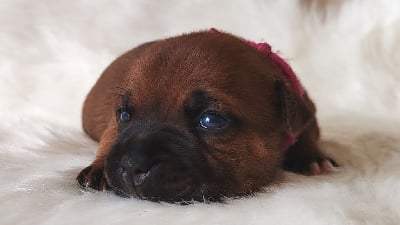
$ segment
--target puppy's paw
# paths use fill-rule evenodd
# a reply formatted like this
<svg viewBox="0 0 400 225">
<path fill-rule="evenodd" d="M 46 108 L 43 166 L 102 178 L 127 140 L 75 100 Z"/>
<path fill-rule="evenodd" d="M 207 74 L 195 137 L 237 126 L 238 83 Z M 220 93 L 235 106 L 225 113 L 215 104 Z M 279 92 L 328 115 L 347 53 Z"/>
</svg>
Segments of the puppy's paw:
<svg viewBox="0 0 400 225">
<path fill-rule="evenodd" d="M 106 191 L 110 189 L 110 188 L 104 175 L 104 168 L 102 167 L 95 167 L 91 165 L 82 170 L 79 174 L 76 179 L 77 180 L 80 187 L 85 188 L 91 188 L 102 191 Z"/>
<path fill-rule="evenodd" d="M 294 158 L 292 154 L 284 160 L 283 167 L 284 169 L 289 171 L 306 175 L 317 175 L 326 174 L 334 171 L 338 164 L 333 160 L 326 156 L 321 153 L 314 155 L 297 155 Z"/>
<path fill-rule="evenodd" d="M 307 175 L 318 175 L 332 172 L 334 171 L 334 167 L 336 167 L 338 166 L 336 162 L 333 160 L 327 157 L 319 157 L 318 159 L 310 163 L 307 171 Z"/>
</svg>

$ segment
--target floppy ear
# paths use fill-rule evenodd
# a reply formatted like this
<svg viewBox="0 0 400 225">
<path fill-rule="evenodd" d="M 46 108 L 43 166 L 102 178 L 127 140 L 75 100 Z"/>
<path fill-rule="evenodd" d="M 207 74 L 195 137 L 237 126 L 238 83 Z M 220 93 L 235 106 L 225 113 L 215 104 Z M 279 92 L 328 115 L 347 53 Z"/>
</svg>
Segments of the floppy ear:
<svg viewBox="0 0 400 225">
<path fill-rule="evenodd" d="M 288 135 L 296 137 L 313 121 L 315 113 L 315 108 L 312 102 L 308 98 L 306 93 L 304 91 L 303 95 L 299 95 L 294 89 L 288 86 L 288 84 L 281 80 L 276 80 L 275 85 L 276 90 L 279 97 L 279 105 L 281 109 L 281 113 L 283 117 L 285 129 Z"/>
</svg>

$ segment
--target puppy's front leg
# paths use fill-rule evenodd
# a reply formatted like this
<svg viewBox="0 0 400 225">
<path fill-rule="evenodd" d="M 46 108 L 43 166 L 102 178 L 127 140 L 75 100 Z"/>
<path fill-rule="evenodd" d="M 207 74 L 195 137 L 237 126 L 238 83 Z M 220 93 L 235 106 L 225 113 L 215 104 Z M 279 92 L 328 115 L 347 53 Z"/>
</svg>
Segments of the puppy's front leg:
<svg viewBox="0 0 400 225">
<path fill-rule="evenodd" d="M 307 175 L 316 175 L 324 173 L 331 172 L 338 166 L 336 162 L 322 153 L 318 145 L 319 135 L 319 129 L 315 120 L 304 131 L 298 138 L 296 143 L 287 150 L 284 157 L 283 166 L 284 169 L 292 172 L 301 173 Z"/>
<path fill-rule="evenodd" d="M 83 188 L 92 188 L 98 190 L 102 190 L 104 191 L 109 189 L 109 187 L 105 178 L 104 173 L 104 163 L 101 162 L 101 160 L 95 160 L 92 164 L 81 171 L 76 179 L 77 179 L 79 185 Z"/>
<path fill-rule="evenodd" d="M 107 182 L 104 171 L 104 167 L 106 156 L 108 152 L 113 144 L 113 140 L 115 140 L 117 133 L 117 129 L 112 120 L 106 129 L 100 139 L 99 148 L 97 153 L 96 158 L 92 164 L 84 169 L 80 172 L 76 179 L 77 179 L 79 185 L 84 188 L 92 188 L 98 190 L 102 190 L 104 191 L 110 188 Z"/>
</svg>

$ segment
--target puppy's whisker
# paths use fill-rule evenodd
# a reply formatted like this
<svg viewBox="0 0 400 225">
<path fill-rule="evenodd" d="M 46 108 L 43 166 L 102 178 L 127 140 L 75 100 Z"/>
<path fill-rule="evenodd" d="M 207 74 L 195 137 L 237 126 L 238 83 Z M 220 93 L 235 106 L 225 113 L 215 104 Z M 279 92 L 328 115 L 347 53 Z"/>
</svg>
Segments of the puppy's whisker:
<svg viewBox="0 0 400 225">
<path fill-rule="evenodd" d="M 123 87 L 116 86 L 115 89 L 125 92 L 126 92 L 128 91 L 129 90 Z"/>
<path fill-rule="evenodd" d="M 125 88 L 121 87 L 115 87 L 115 88 L 110 90 L 110 93 L 119 97 L 124 97 L 128 92 L 129 91 Z"/>
</svg>

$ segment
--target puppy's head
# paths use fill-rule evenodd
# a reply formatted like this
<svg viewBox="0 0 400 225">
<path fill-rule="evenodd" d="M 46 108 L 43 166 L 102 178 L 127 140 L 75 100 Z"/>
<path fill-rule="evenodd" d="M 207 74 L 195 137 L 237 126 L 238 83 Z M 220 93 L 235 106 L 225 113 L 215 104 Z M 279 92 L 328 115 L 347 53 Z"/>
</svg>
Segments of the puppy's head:
<svg viewBox="0 0 400 225">
<path fill-rule="evenodd" d="M 120 194 L 164 201 L 199 200 L 217 200 L 226 197 L 249 194 L 272 182 L 279 168 L 288 135 L 298 132 L 311 115 L 304 107 L 288 81 L 283 78 L 284 71 L 268 57 L 239 38 L 224 33 L 212 32 L 198 32 L 146 44 L 139 47 L 140 51 L 134 50 L 118 58 L 104 73 L 124 73 L 124 79 L 118 87 L 111 87 L 118 91 L 118 103 L 115 107 L 113 122 L 118 128 L 118 136 L 106 157 L 105 173 L 109 184 Z M 291 117 L 290 109 L 299 113 Z"/>
</svg>

